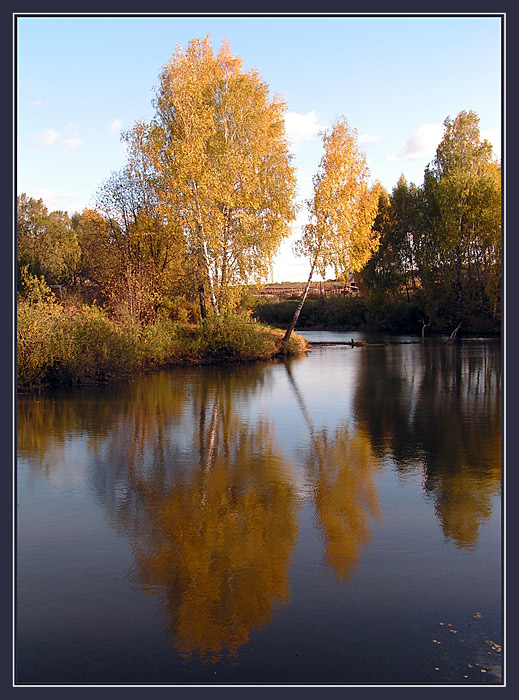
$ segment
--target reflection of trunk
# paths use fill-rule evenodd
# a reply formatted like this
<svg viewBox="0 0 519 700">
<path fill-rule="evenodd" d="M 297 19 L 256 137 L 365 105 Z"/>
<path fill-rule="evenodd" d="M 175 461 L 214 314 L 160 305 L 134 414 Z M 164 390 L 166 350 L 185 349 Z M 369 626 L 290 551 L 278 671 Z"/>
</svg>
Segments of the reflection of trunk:
<svg viewBox="0 0 519 700">
<path fill-rule="evenodd" d="M 298 401 L 300 408 L 305 420 L 311 440 L 312 446 L 317 459 L 320 474 L 324 472 L 325 466 L 325 462 L 321 443 L 317 438 L 312 420 L 304 399 L 295 381 L 290 369 L 289 365 L 286 361 L 284 364 L 288 377 Z"/>
<path fill-rule="evenodd" d="M 219 410 L 216 401 L 213 410 L 208 439 L 208 450 L 204 466 L 204 471 L 209 471 L 213 467 L 216 455 L 215 452 L 215 448 L 217 440 L 218 427 L 219 421 Z"/>
<path fill-rule="evenodd" d="M 304 417 L 311 437 L 316 447 L 315 431 L 308 409 L 290 370 L 289 364 L 285 362 L 284 364 L 288 377 L 298 401 L 302 413 Z"/>
<path fill-rule="evenodd" d="M 287 342 L 289 339 L 295 327 L 307 296 L 312 277 L 316 262 L 315 259 L 311 267 L 309 276 L 306 285 L 299 303 L 297 307 L 292 320 L 289 326 L 283 339 L 283 342 Z"/>
<path fill-rule="evenodd" d="M 210 425 L 208 430 L 207 443 L 206 440 L 206 403 L 204 399 L 201 404 L 199 431 L 199 443 L 200 465 L 202 473 L 207 474 L 211 472 L 214 466 L 217 457 L 218 449 L 217 443 L 218 439 L 220 411 L 216 398 L 213 407 Z M 208 486 L 205 476 L 201 485 L 200 502 L 203 508 L 207 504 L 208 494 Z"/>
<path fill-rule="evenodd" d="M 285 367 L 307 425 L 311 440 L 311 448 L 307 456 L 308 485 L 311 489 L 310 494 L 316 510 L 317 523 L 325 539 L 324 557 L 339 579 L 345 580 L 358 565 L 361 552 L 369 543 L 371 536 L 370 516 L 379 517 L 378 500 L 372 477 L 371 451 L 368 441 L 357 434 L 353 434 L 345 427 L 338 427 L 331 436 L 326 427 L 316 431 L 303 398 L 291 374 L 289 366 L 285 362 Z"/>
</svg>

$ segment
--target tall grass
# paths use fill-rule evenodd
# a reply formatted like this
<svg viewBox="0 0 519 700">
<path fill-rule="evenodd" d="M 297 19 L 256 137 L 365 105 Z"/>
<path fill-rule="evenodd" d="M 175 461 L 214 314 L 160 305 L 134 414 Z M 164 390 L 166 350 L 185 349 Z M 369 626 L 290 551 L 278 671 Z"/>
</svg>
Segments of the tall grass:
<svg viewBox="0 0 519 700">
<path fill-rule="evenodd" d="M 281 345 L 282 334 L 256 322 L 245 312 L 212 317 L 196 325 L 163 319 L 149 325 L 142 326 L 113 318 L 104 310 L 95 306 L 65 307 L 49 299 L 37 300 L 20 299 L 18 303 L 17 328 L 17 372 L 18 388 L 25 389 L 51 384 L 97 383 L 130 376 L 148 369 L 182 362 L 193 363 L 224 361 L 246 361 L 269 358 L 277 354 L 296 354 L 303 349 L 297 338 L 287 346 Z"/>
</svg>

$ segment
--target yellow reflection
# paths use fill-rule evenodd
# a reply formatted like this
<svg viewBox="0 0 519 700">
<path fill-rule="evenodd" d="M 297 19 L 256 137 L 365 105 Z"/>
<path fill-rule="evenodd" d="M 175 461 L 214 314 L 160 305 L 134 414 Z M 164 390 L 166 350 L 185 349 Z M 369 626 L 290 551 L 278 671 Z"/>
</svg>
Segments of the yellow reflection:
<svg viewBox="0 0 519 700">
<path fill-rule="evenodd" d="M 435 478 L 430 485 L 430 489 L 434 492 L 436 509 L 445 537 L 453 541 L 457 547 L 465 549 L 476 549 L 481 524 L 490 517 L 492 512 L 492 500 L 501 490 L 501 441 L 497 432 L 492 438 L 480 441 L 480 460 L 489 465 L 484 469 L 474 470 L 472 462 L 459 460 L 454 471 L 450 473 L 446 471 L 437 473 Z"/>
<path fill-rule="evenodd" d="M 501 485 L 501 376 L 499 348 L 490 345 L 473 354 L 460 348 L 437 344 L 416 349 L 396 346 L 389 352 L 361 355 L 361 367 L 355 400 L 357 419 L 380 455 L 386 450 L 394 457 L 401 472 L 422 470 L 424 490 L 432 496 L 440 525 L 445 536 L 459 548 L 472 549 L 476 546 L 481 526 L 492 514 L 492 498 L 499 493 Z"/>
<path fill-rule="evenodd" d="M 309 470 L 312 476 L 318 522 L 325 539 L 325 558 L 339 579 L 346 579 L 357 568 L 361 553 L 371 539 L 371 518 L 380 519 L 380 508 L 374 481 L 374 475 L 378 467 L 378 462 L 374 457 L 368 439 L 341 426 L 330 438 L 325 431 L 314 436 L 313 447 L 309 462 Z"/>
<path fill-rule="evenodd" d="M 147 589 L 158 591 L 164 598 L 170 627 L 177 649 L 184 655 L 195 653 L 210 661 L 218 660 L 224 653 L 231 656 L 247 641 L 251 630 L 262 626 L 271 619 L 274 602 L 280 604 L 288 598 L 287 568 L 297 534 L 294 493 L 283 476 L 283 458 L 274 448 L 269 425 L 259 422 L 253 430 L 238 422 L 232 431 L 224 430 L 210 422 L 206 436 L 208 444 L 212 439 L 211 451 L 205 450 L 206 459 L 191 480 L 180 481 L 151 508 L 148 501 L 149 522 L 147 536 L 136 539 L 135 544 L 139 583 Z M 224 436 L 231 433 L 233 440 L 224 447 Z"/>
<path fill-rule="evenodd" d="M 136 580 L 141 589 L 159 598 L 175 646 L 184 655 L 195 654 L 212 661 L 233 653 L 248 640 L 250 632 L 271 620 L 275 606 L 283 604 L 289 596 L 288 566 L 297 535 L 296 496 L 286 473 L 287 465 L 279 448 L 274 443 L 272 425 L 258 420 L 251 426 L 236 414 L 235 401 L 253 392 L 269 375 L 264 367 L 254 366 L 237 369 L 205 368 L 158 374 L 105 391 L 84 389 L 70 401 L 24 397 L 19 406 L 19 451 L 39 469 L 44 462 L 52 463 L 57 449 L 73 437 L 87 441 L 90 454 L 87 475 L 101 504 L 108 510 L 112 525 L 131 539 L 136 562 Z"/>
<path fill-rule="evenodd" d="M 325 539 L 325 559 L 339 579 L 346 579 L 357 566 L 363 549 L 371 539 L 371 518 L 380 519 L 380 508 L 373 478 L 380 464 L 371 447 L 369 439 L 355 430 L 341 425 L 331 436 L 327 430 L 316 431 L 306 404 L 292 373 L 289 363 L 285 363 L 286 371 L 307 425 L 308 433 L 307 478 L 312 486 L 318 525 Z"/>
</svg>

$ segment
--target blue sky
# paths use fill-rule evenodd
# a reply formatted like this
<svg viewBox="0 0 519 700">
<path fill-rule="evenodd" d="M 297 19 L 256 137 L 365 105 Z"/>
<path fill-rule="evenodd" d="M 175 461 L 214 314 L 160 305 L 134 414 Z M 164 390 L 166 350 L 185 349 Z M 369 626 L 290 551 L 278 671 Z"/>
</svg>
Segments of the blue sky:
<svg viewBox="0 0 519 700">
<path fill-rule="evenodd" d="M 311 176 L 316 172 L 323 149 L 318 133 L 341 115 L 357 130 L 359 144 L 366 154 L 372 180 L 379 180 L 390 192 L 403 173 L 409 182 L 422 184 L 424 168 L 433 159 L 446 116 L 454 117 L 462 110 L 474 110 L 480 118 L 480 132 L 494 144 L 496 155 L 500 156 L 501 120 L 501 18 L 494 16 L 328 16 L 211 17 L 201 16 L 18 16 L 16 21 L 17 137 L 17 191 L 42 200 L 50 210 L 78 211 L 95 204 L 95 194 L 105 179 L 125 164 L 125 153 L 119 134 L 139 120 L 149 120 L 153 114 L 152 100 L 160 71 L 179 43 L 186 47 L 190 39 L 209 35 L 216 51 L 224 38 L 230 40 L 232 52 L 242 57 L 244 69 L 257 68 L 273 93 L 281 93 L 288 104 L 286 123 L 298 176 L 298 196 L 301 200 L 311 195 Z M 293 237 L 283 245 L 271 276 L 274 281 L 304 280 L 309 266 L 291 255 L 291 245 L 304 218 L 300 216 L 295 224 Z"/>
</svg>

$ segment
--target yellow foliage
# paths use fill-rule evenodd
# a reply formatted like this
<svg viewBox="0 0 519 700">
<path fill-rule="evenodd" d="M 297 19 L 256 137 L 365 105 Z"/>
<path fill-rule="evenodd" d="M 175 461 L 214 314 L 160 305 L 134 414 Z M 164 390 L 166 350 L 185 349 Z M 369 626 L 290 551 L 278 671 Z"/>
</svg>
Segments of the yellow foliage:
<svg viewBox="0 0 519 700">
<path fill-rule="evenodd" d="M 373 229 L 380 193 L 380 184 L 370 187 L 368 183 L 369 172 L 364 154 L 357 147 L 355 130 L 349 127 L 344 117 L 336 121 L 331 130 L 323 133 L 324 154 L 321 160 L 318 173 L 314 177 L 314 195 L 307 203 L 311 219 L 303 230 L 303 234 L 296 247 L 296 252 L 309 258 L 319 273 L 324 276 L 328 267 L 333 267 L 336 278 L 344 277 L 348 272 L 356 272 L 364 266 L 378 246 L 378 235 Z"/>
</svg>

